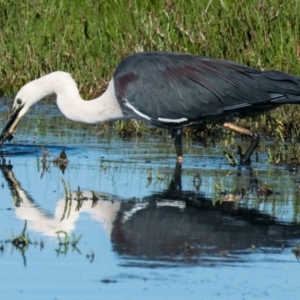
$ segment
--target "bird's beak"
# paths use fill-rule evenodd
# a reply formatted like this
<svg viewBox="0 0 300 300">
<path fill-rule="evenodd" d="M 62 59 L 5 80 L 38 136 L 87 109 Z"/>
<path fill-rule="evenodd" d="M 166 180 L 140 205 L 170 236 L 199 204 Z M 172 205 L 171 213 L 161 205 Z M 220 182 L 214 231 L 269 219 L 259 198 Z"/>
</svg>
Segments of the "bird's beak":
<svg viewBox="0 0 300 300">
<path fill-rule="evenodd" d="M 6 140 L 10 141 L 13 137 L 12 133 L 19 122 L 21 118 L 19 115 L 20 112 L 23 107 L 23 105 L 19 105 L 21 106 L 14 107 L 12 112 L 10 115 L 6 125 L 2 131 L 0 137 L 0 149 Z"/>
</svg>

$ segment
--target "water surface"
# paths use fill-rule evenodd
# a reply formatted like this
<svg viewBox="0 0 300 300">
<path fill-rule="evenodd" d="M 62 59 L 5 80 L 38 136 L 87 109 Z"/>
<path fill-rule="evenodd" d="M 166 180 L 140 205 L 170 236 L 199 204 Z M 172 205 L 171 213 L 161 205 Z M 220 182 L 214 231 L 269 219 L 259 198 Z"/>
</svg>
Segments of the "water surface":
<svg viewBox="0 0 300 300">
<path fill-rule="evenodd" d="M 142 138 L 121 138 L 113 131 L 103 132 L 102 126 L 87 126 L 65 121 L 54 105 L 38 105 L 19 126 L 15 140 L 1 148 L 0 197 L 0 279 L 1 299 L 42 299 L 65 299 L 207 299 L 223 299 L 292 298 L 299 294 L 299 262 L 292 250 L 300 239 L 299 214 L 299 178 L 297 169 L 269 165 L 264 146 L 258 150 L 258 159 L 249 167 L 231 166 L 223 153 L 225 143 L 212 143 L 207 146 L 195 142 L 185 143 L 184 150 L 186 154 L 182 167 L 176 165 L 172 143 L 167 136 L 162 137 L 148 135 Z M 69 161 L 66 166 L 59 166 L 56 159 L 64 149 Z M 4 125 L 7 108 L 11 103 L 2 102 L 0 124 Z M 23 232 L 30 245 L 11 243 Z M 237 139 L 236 144 L 245 143 Z"/>
</svg>

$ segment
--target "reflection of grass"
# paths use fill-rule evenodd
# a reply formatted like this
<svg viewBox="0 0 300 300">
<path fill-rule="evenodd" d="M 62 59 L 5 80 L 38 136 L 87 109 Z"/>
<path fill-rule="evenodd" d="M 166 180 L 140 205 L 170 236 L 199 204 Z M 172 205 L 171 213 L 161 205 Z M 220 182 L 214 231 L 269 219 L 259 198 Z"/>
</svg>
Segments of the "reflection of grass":
<svg viewBox="0 0 300 300">
<path fill-rule="evenodd" d="M 14 249 L 18 250 L 21 254 L 23 258 L 24 265 L 26 266 L 26 257 L 25 255 L 28 250 L 30 245 L 39 246 L 41 250 L 45 247 L 45 243 L 42 239 L 38 242 L 37 240 L 32 241 L 28 233 L 26 232 L 27 228 L 27 221 L 25 221 L 24 227 L 21 233 L 15 237 L 12 233 L 12 238 L 8 237 L 2 241 L 0 239 L 0 253 L 2 254 L 6 252 L 9 244 L 11 244 Z M 78 247 L 78 244 L 82 236 L 83 235 L 77 236 L 73 233 L 71 239 L 67 232 L 61 230 L 56 232 L 58 240 L 58 248 L 56 249 L 57 255 L 62 254 L 67 254 L 69 250 L 70 245 L 73 252 L 74 250 L 80 254 L 81 253 Z M 94 258 L 94 252 L 90 251 L 86 256 L 91 263 Z"/>
<path fill-rule="evenodd" d="M 298 244 L 297 244 L 293 247 L 292 251 L 296 258 L 299 260 L 300 256 L 300 245 Z"/>
<path fill-rule="evenodd" d="M 30 238 L 28 233 L 26 233 L 27 225 L 27 221 L 25 221 L 23 230 L 22 231 L 18 236 L 10 238 L 6 238 L 4 241 L 0 241 L 0 249 L 1 253 L 5 252 L 6 249 L 9 243 L 10 244 L 12 245 L 14 249 L 18 250 L 21 253 L 23 260 L 24 265 L 26 266 L 26 258 L 25 254 L 31 244 L 36 245 L 34 246 L 39 245 L 41 250 L 44 248 L 44 241 L 42 240 L 41 239 L 39 243 L 35 240 L 33 243 Z"/>
<path fill-rule="evenodd" d="M 235 187 L 232 188 L 232 191 L 230 191 L 224 187 L 224 185 L 223 181 L 218 182 L 220 183 L 214 182 L 213 186 L 213 190 L 212 192 L 213 196 L 212 201 L 214 205 L 218 202 L 221 204 L 224 202 L 234 202 L 239 201 L 243 199 L 245 193 L 243 189 L 244 188 L 239 189 Z"/>
<path fill-rule="evenodd" d="M 69 239 L 69 237 L 68 233 L 62 230 L 56 232 L 59 241 L 58 245 L 59 245 L 58 249 L 56 249 L 57 255 L 62 254 L 67 254 L 70 244 L 72 247 L 72 251 L 76 250 L 79 254 L 81 254 L 80 250 L 77 247 L 77 245 L 82 236 L 76 237 L 73 232 L 72 235 L 72 240 Z M 63 235 L 63 239 L 62 237 Z"/>
<path fill-rule="evenodd" d="M 63 185 L 65 202 L 64 209 L 61 219 L 61 221 L 66 218 L 69 218 L 71 211 L 72 204 L 73 200 L 75 201 L 76 205 L 75 211 L 80 211 L 81 208 L 84 201 L 91 200 L 92 204 L 91 205 L 92 208 L 96 206 L 99 200 L 99 196 L 96 192 L 92 191 L 92 196 L 90 199 L 84 196 L 79 186 L 74 196 L 76 197 L 72 198 L 72 192 L 71 187 L 69 182 L 67 187 L 67 185 L 63 177 L 61 179 Z M 104 199 L 108 196 L 103 194 L 101 195 Z"/>
<path fill-rule="evenodd" d="M 52 159 L 50 159 L 50 151 L 48 150 L 43 146 L 42 147 L 42 160 L 41 158 L 42 165 L 42 169 L 41 178 L 42 178 L 45 172 L 49 172 L 50 163 L 52 162 L 56 167 L 59 167 L 63 174 L 68 164 L 68 159 L 64 149 L 61 152 L 58 157 L 56 157 Z M 39 167 L 39 160 L 38 162 L 38 169 Z"/>
<path fill-rule="evenodd" d="M 27 221 L 25 221 L 24 229 L 23 230 L 21 234 L 13 239 L 12 242 L 12 243 L 16 248 L 22 252 L 24 252 L 27 248 L 28 246 L 31 242 L 29 238 L 28 233 L 27 235 L 25 234 L 27 226 Z"/>
<path fill-rule="evenodd" d="M 294 175 L 286 170 L 282 170 L 272 167 L 264 171 L 255 171 L 250 168 L 247 172 L 235 171 L 221 171 L 212 178 L 211 192 L 210 197 L 214 205 L 227 205 L 229 201 L 233 203 L 237 202 L 235 207 L 237 208 L 258 210 L 275 218 L 280 222 L 288 222 L 300 224 L 300 196 L 298 184 L 296 180 L 297 175 Z M 209 172 L 205 172 L 206 176 L 202 175 L 202 186 L 206 186 L 205 176 L 209 177 Z"/>
</svg>

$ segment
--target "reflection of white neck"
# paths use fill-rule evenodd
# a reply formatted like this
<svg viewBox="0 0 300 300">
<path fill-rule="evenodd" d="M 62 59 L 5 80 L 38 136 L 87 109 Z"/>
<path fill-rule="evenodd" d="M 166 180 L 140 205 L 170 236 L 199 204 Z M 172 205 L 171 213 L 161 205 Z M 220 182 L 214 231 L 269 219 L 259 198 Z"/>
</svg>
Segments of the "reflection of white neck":
<svg viewBox="0 0 300 300">
<path fill-rule="evenodd" d="M 19 219 L 27 220 L 28 224 L 27 225 L 29 229 L 36 231 L 48 236 L 56 236 L 56 232 L 62 230 L 68 233 L 72 232 L 75 228 L 75 224 L 79 217 L 80 213 L 85 212 L 91 215 L 92 219 L 100 222 L 110 236 L 113 227 L 113 223 L 120 208 L 121 202 L 119 201 L 108 201 L 99 199 L 94 207 L 92 207 L 92 200 L 86 200 L 83 201 L 79 211 L 76 208 L 78 202 L 74 200 L 68 201 L 67 212 L 64 214 L 66 206 L 66 201 L 63 199 L 58 200 L 55 211 L 54 217 L 49 216 L 38 207 L 31 201 L 23 190 L 18 188 L 19 195 L 22 199 L 19 207 L 16 207 L 16 214 Z M 92 192 L 88 191 L 83 191 L 82 194 L 84 198 L 92 199 Z M 72 193 L 72 199 L 76 198 L 76 193 Z"/>
</svg>

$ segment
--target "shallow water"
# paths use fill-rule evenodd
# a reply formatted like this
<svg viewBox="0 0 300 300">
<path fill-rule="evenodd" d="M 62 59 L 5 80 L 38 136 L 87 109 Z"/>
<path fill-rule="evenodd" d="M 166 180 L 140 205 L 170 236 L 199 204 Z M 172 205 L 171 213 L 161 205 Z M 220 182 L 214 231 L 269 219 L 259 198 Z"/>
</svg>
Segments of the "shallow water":
<svg viewBox="0 0 300 300">
<path fill-rule="evenodd" d="M 298 192 L 299 180 L 298 171 L 269 165 L 265 151 L 259 149 L 258 161 L 253 162 L 251 167 L 231 166 L 223 153 L 224 145 L 218 143 L 205 147 L 199 143 L 186 143 L 184 150 L 186 154 L 182 168 L 176 166 L 172 143 L 167 137 L 148 136 L 144 138 L 121 139 L 111 131 L 101 134 L 98 126 L 82 126 L 65 120 L 58 112 L 54 105 L 36 106 L 30 115 L 19 126 L 15 142 L 5 144 L 0 153 L 5 159 L 2 163 L 0 175 L 0 279 L 1 299 L 42 299 L 65 299 L 206 299 L 255 299 L 259 298 L 290 299 L 299 293 L 299 262 L 292 249 L 300 241 L 300 196 Z M 55 160 L 64 148 L 69 161 L 65 169 L 55 164 Z M 11 104 L 3 100 L 0 124 L 4 125 L 7 107 Z M 23 232 L 28 245 L 11 241 Z M 39 122 L 38 133 L 34 133 Z"/>
</svg>

